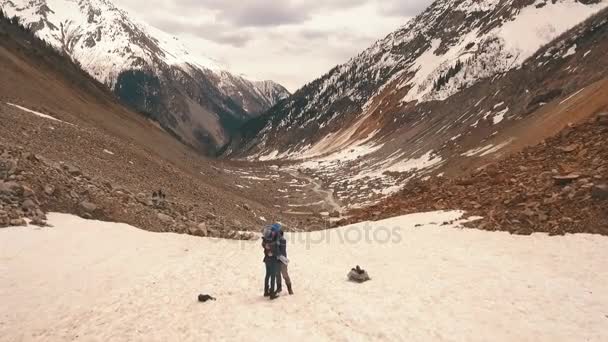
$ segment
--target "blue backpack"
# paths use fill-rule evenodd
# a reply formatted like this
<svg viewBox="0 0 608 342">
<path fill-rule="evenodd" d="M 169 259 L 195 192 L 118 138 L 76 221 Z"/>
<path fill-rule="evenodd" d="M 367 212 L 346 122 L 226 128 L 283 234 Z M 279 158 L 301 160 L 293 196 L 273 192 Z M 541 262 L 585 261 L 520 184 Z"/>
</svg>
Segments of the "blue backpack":
<svg viewBox="0 0 608 342">
<path fill-rule="evenodd" d="M 264 227 L 262 231 L 262 237 L 263 239 L 268 241 L 272 240 L 273 236 L 273 233 L 277 233 L 275 235 L 277 237 L 281 230 L 281 225 L 277 223 L 274 223 L 274 224 L 267 226 Z"/>
</svg>

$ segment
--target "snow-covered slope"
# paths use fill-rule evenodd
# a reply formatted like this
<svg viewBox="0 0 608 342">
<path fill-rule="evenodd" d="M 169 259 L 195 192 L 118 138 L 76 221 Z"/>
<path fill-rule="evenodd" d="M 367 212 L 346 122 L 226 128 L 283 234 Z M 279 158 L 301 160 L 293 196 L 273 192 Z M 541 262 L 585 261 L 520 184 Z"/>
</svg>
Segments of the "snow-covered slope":
<svg viewBox="0 0 608 342">
<path fill-rule="evenodd" d="M 0 230 L 0 322 L 0 336 L 7 341 L 32 340 L 50 341 L 67 339 L 128 341 L 139 340 L 187 341 L 194 340 L 240 340 L 267 341 L 270 325 L 276 339 L 296 341 L 364 340 L 403 341 L 607 341 L 606 309 L 607 304 L 605 261 L 608 256 L 608 238 L 585 234 L 554 237 L 543 234 L 521 237 L 506 233 L 457 229 L 457 224 L 439 227 L 440 223 L 460 218 L 460 212 L 435 212 L 408 216 L 320 232 L 288 234 L 289 268 L 295 294 L 282 296 L 273 302 L 263 297 L 263 267 L 259 243 L 201 238 L 184 235 L 150 233 L 122 224 L 86 220 L 63 214 L 49 214 L 49 222 L 55 227 L 40 229 L 17 227 Z M 373 280 L 362 284 L 348 283 L 346 273 L 357 264 L 366 269 Z M 213 295 L 218 301 L 197 303 L 198 293 Z"/>
<path fill-rule="evenodd" d="M 36 34 L 80 63 L 83 69 L 115 91 L 124 101 L 149 114 L 190 144 L 196 145 L 210 143 L 216 147 L 220 147 L 229 140 L 233 128 L 240 122 L 258 114 L 274 105 L 278 98 L 290 95 L 282 86 L 273 83 L 271 92 L 260 92 L 256 84 L 230 72 L 213 59 L 191 54 L 178 38 L 133 19 L 109 0 L 0 0 L 0 5 L 8 15 L 20 17 L 23 24 L 32 27 Z"/>
</svg>

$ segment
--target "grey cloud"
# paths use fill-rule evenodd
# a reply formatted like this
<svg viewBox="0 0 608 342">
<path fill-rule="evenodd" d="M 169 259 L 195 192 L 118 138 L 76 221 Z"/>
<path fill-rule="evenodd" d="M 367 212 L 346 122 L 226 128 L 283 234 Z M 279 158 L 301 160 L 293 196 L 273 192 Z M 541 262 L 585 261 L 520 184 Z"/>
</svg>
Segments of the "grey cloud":
<svg viewBox="0 0 608 342">
<path fill-rule="evenodd" d="M 231 45 L 237 47 L 242 47 L 253 38 L 251 34 L 242 30 L 234 30 L 233 28 L 220 24 L 209 24 L 190 22 L 185 22 L 178 20 L 173 20 L 166 17 L 151 20 L 152 25 L 172 34 L 178 35 L 183 33 L 187 33 L 200 38 L 216 42 L 217 43 Z"/>
<path fill-rule="evenodd" d="M 226 20 L 231 22 L 237 26 L 255 27 L 278 26 L 286 24 L 296 24 L 301 23 L 309 19 L 311 14 L 302 6 L 292 4 L 286 1 L 280 5 L 274 6 L 270 6 L 263 2 L 257 2 L 242 6 L 235 10 L 230 12 L 223 12 L 222 17 Z"/>
<path fill-rule="evenodd" d="M 408 18 L 420 13 L 433 0 L 147 0 L 143 3 L 139 0 L 113 0 L 120 6 L 125 6 L 136 16 L 152 25 L 175 35 L 186 35 L 217 43 L 204 48 L 213 50 L 214 57 L 221 56 L 234 66 L 246 65 L 244 72 L 253 74 L 270 73 L 266 78 L 276 74 L 277 80 L 287 84 L 292 89 L 335 65 L 346 61 L 388 33 L 394 23 L 396 28 Z M 240 57 L 242 51 L 257 58 L 253 64 L 250 58 Z M 374 25 L 380 21 L 391 25 L 376 29 Z M 350 22 L 328 22 L 334 16 Z M 320 26 L 314 25 L 318 16 L 324 17 Z M 295 69 L 291 67 L 291 63 L 304 64 Z M 364 29 L 358 31 L 351 28 L 359 26 Z M 366 14 L 374 20 L 367 22 Z M 341 14 L 349 12 L 354 14 L 350 16 Z"/>
<path fill-rule="evenodd" d="M 399 0 L 380 0 L 378 4 L 381 14 L 388 16 L 403 16 L 410 17 L 419 14 L 431 4 L 435 0 L 405 0 L 407 1 Z"/>
<path fill-rule="evenodd" d="M 211 11 L 216 14 L 218 19 L 224 22 L 229 23 L 237 27 L 263 27 L 299 24 L 306 21 L 318 12 L 326 10 L 346 10 L 375 0 L 335 0 L 331 1 L 321 0 L 251 0 L 247 1 L 237 0 L 148 0 L 145 7 L 141 8 L 142 12 L 186 13 L 190 15 L 202 11 Z M 133 8 L 142 7 L 139 0 L 117 0 L 121 3 Z"/>
<path fill-rule="evenodd" d="M 299 24 L 309 20 L 312 16 L 320 11 L 337 9 L 344 10 L 359 6 L 370 0 L 335 0 L 331 1 L 317 0 L 265 0 L 249 1 L 245 4 L 238 0 L 233 0 L 223 1 L 220 7 L 217 0 L 204 0 L 215 5 L 214 9 L 220 10 L 222 19 L 231 22 L 237 26 L 258 27 L 262 27 L 288 25 Z"/>
<path fill-rule="evenodd" d="M 313 40 L 322 39 L 327 40 L 328 37 L 331 33 L 327 31 L 318 30 L 314 29 L 303 29 L 298 32 L 298 35 L 303 38 L 309 40 Z"/>
</svg>

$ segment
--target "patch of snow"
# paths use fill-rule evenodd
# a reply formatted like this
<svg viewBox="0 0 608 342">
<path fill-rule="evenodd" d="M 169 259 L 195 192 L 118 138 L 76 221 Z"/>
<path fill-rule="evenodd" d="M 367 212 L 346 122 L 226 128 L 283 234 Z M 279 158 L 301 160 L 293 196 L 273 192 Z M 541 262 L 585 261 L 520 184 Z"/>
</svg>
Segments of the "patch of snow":
<svg viewBox="0 0 608 342">
<path fill-rule="evenodd" d="M 517 53 L 519 62 L 522 62 L 533 55 L 540 48 L 557 37 L 561 34 L 572 28 L 606 6 L 606 2 L 601 2 L 597 4 L 586 5 L 576 1 L 558 1 L 554 3 L 546 2 L 545 6 L 541 8 L 530 6 L 523 8 L 514 20 L 509 21 L 497 29 L 498 36 L 502 38 L 508 49 Z M 561 18 L 556 21 L 555 18 Z"/>
<path fill-rule="evenodd" d="M 305 165 L 319 165 L 319 163 L 324 163 L 345 162 L 352 161 L 372 153 L 378 150 L 383 147 L 383 144 L 368 143 L 366 144 L 357 144 L 353 146 L 347 147 L 337 152 L 321 157 L 317 157 L 310 160 Z"/>
<path fill-rule="evenodd" d="M 266 181 L 270 179 L 266 178 L 255 176 L 240 176 L 240 178 L 245 179 L 261 181 Z"/>
<path fill-rule="evenodd" d="M 478 155 L 487 151 L 493 148 L 495 146 L 492 144 L 490 144 L 485 146 L 469 150 L 461 154 L 461 156 L 472 157 Z"/>
<path fill-rule="evenodd" d="M 505 114 L 509 111 L 509 107 L 508 107 L 497 113 L 493 116 L 493 124 L 495 125 L 503 121 Z"/>
<path fill-rule="evenodd" d="M 37 116 L 43 118 L 51 120 L 58 122 L 61 122 L 66 124 L 73 125 L 72 124 L 55 118 L 49 115 L 38 112 L 15 104 L 9 103 L 5 103 L 8 105 L 29 113 Z"/>
<path fill-rule="evenodd" d="M 65 340 L 67 335 L 84 340 L 142 340 L 240 340 L 261 339 L 268 334 L 268 320 L 279 312 L 281 318 L 273 321 L 272 328 L 284 339 L 291 341 L 351 340 L 518 341 L 603 341 L 608 340 L 605 312 L 608 302 L 605 286 L 608 282 L 605 261 L 608 257 L 608 237 L 584 234 L 551 237 L 544 233 L 526 236 L 459 228 L 458 223 L 440 227 L 442 223 L 461 219 L 463 212 L 454 211 L 415 214 L 312 233 L 287 233 L 291 275 L 298 292 L 272 302 L 262 297 L 263 271 L 259 241 L 231 241 L 168 233 L 151 233 L 123 224 L 94 221 L 63 214 L 49 214 L 49 222 L 56 227 L 47 229 L 9 228 L 0 230 L 0 315 L 3 319 L 0 334 L 6 340 L 21 340 L 25 335 L 48 341 Z M 369 283 L 355 284 L 346 281 L 346 274 L 357 263 L 367 269 L 372 279 Z M 195 299 L 199 293 L 208 293 L 218 300 L 201 304 Z M 407 324 L 394 324 L 397 317 L 407 318 Z"/>
<path fill-rule="evenodd" d="M 511 143 L 514 139 L 511 138 L 504 142 L 492 147 L 492 148 L 486 150 L 481 153 L 480 156 L 486 156 L 497 152 Z"/>
<path fill-rule="evenodd" d="M 505 102 L 502 102 L 495 104 L 493 107 L 494 111 L 495 110 L 505 104 L 503 103 Z"/>
<path fill-rule="evenodd" d="M 565 99 L 559 103 L 561 105 L 567 102 L 571 99 L 575 97 L 575 96 L 579 94 L 586 89 L 584 88 L 582 88 Z"/>
<path fill-rule="evenodd" d="M 562 57 L 565 58 L 575 54 L 576 52 L 577 46 L 576 44 L 572 44 L 574 45 L 572 46 L 566 51 Z"/>
<path fill-rule="evenodd" d="M 382 171 L 385 172 L 407 172 L 426 169 L 440 164 L 443 160 L 440 156 L 434 155 L 434 151 L 431 150 L 421 156 L 417 158 L 403 160 L 392 165 Z"/>
</svg>

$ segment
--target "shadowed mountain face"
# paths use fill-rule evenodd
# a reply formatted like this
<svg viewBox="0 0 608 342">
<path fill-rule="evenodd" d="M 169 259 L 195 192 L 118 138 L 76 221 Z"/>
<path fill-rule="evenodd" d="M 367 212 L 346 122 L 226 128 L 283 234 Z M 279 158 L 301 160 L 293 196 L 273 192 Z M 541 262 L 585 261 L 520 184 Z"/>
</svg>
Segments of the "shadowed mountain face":
<svg viewBox="0 0 608 342">
<path fill-rule="evenodd" d="M 159 30 L 131 19 L 128 14 L 107 0 L 0 0 L 0 5 L 9 16 L 19 16 L 22 24 L 32 28 L 38 36 L 66 53 L 81 65 L 83 69 L 110 88 L 124 102 L 157 121 L 167 130 L 184 142 L 202 151 L 212 154 L 229 142 L 233 133 L 243 122 L 264 112 L 280 100 L 289 96 L 289 91 L 273 81 L 255 82 L 229 72 L 213 59 L 191 55 L 186 47 L 176 39 Z"/>
</svg>

